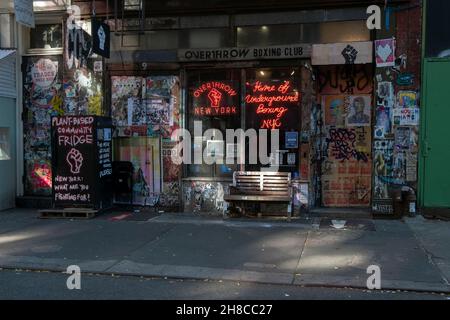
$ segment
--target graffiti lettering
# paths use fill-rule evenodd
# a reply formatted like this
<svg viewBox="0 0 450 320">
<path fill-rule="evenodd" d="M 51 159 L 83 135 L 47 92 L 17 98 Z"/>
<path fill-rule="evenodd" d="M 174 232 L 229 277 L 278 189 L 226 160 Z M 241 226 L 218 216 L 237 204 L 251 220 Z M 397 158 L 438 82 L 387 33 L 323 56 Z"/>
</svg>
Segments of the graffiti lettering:
<svg viewBox="0 0 450 320">
<path fill-rule="evenodd" d="M 343 93 L 354 94 L 359 93 L 363 93 L 368 89 L 370 92 L 371 78 L 371 71 L 364 65 L 360 66 L 356 65 L 347 66 L 338 66 L 319 68 L 316 75 L 319 91 L 321 94 Z"/>
<path fill-rule="evenodd" d="M 367 163 L 369 159 L 366 153 L 357 150 L 357 135 L 355 129 L 330 129 L 329 138 L 326 139 L 327 145 L 327 149 L 336 160 L 344 161 L 354 159 L 358 161 L 362 161 Z"/>
</svg>

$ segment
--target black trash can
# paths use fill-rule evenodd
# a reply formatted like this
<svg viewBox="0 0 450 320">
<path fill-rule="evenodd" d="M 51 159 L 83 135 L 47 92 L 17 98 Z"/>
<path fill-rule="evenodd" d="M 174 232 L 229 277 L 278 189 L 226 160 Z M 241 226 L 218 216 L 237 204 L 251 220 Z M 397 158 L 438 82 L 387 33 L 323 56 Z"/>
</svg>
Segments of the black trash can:
<svg viewBox="0 0 450 320">
<path fill-rule="evenodd" d="M 114 204 L 133 204 L 133 178 L 134 168 L 132 162 L 118 161 L 114 161 L 113 164 L 113 184 Z"/>
</svg>

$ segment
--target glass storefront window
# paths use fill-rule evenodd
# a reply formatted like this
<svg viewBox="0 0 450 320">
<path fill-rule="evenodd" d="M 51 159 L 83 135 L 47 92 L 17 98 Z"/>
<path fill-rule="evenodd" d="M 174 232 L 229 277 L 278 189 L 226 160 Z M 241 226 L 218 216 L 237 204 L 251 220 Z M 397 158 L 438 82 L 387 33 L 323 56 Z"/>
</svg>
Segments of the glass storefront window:
<svg viewBox="0 0 450 320">
<path fill-rule="evenodd" d="M 48 49 L 61 48 L 63 47 L 62 40 L 62 24 L 45 24 L 43 25 L 38 25 L 30 31 L 30 49 Z"/>
<path fill-rule="evenodd" d="M 436 57 L 443 58 L 450 57 L 450 19 L 447 18 L 450 11 L 450 2 L 447 0 L 435 0 L 433 1 L 428 1 L 427 4 L 426 31 L 426 57 Z"/>
<path fill-rule="evenodd" d="M 271 46 L 292 44 L 299 43 L 328 43 L 366 41 L 370 41 L 370 32 L 366 26 L 366 21 L 356 21 L 329 22 L 323 23 L 296 24 L 286 25 L 253 26 L 237 27 L 237 47 L 264 46 Z"/>
<path fill-rule="evenodd" d="M 219 48 L 226 47 L 230 46 L 229 39 L 229 34 L 228 29 L 186 29 L 180 30 L 181 34 L 179 46 L 181 48 Z"/>
<path fill-rule="evenodd" d="M 248 69 L 246 72 L 246 91 L 244 95 L 246 122 L 246 129 L 264 129 L 269 131 L 268 137 L 272 136 L 270 130 L 276 129 L 279 130 L 279 147 L 271 157 L 280 167 L 280 171 L 293 172 L 297 172 L 299 165 L 299 134 L 301 127 L 300 104 L 301 100 L 299 80 L 298 76 L 299 72 L 298 68 L 268 68 L 266 69 Z M 248 159 L 250 152 L 247 143 L 246 150 L 247 161 L 246 170 L 251 171 L 259 171 L 263 167 L 268 167 L 271 165 L 253 164 L 249 164 Z M 269 138 L 267 144 L 267 150 L 272 150 L 271 145 L 271 139 Z"/>
<path fill-rule="evenodd" d="M 237 27 L 237 46 L 240 47 L 263 46 L 271 46 L 298 43 L 302 43 L 301 32 L 301 25 L 272 25 L 270 26 L 259 26 Z"/>
<path fill-rule="evenodd" d="M 299 165 L 300 107 L 301 96 L 299 90 L 299 67 L 285 67 L 283 68 L 268 68 L 246 69 L 245 78 L 241 80 L 241 69 L 236 70 L 192 72 L 188 74 L 188 127 L 192 140 L 191 152 L 193 158 L 195 151 L 208 154 L 211 149 L 223 156 L 226 164 L 226 157 L 237 157 L 237 141 L 233 144 L 226 140 L 226 129 L 255 129 L 257 133 L 261 129 L 268 129 L 267 151 L 271 151 L 271 137 L 273 129 L 279 129 L 280 144 L 273 154 L 266 154 L 280 165 L 280 171 L 298 172 Z M 212 165 L 204 164 L 191 164 L 187 166 L 188 177 L 231 177 L 233 172 L 243 168 L 234 160 L 235 165 L 218 164 Z M 194 138 L 194 122 L 200 123 L 202 127 L 202 133 L 209 129 L 216 129 L 220 131 L 223 139 Z M 244 169 L 248 171 L 259 171 L 263 167 L 270 167 L 260 163 L 250 164 L 250 148 L 251 140 L 247 137 L 245 143 L 246 164 Z M 240 93 L 240 85 L 245 81 L 244 92 Z M 245 124 L 241 120 L 241 113 L 245 113 Z M 246 110 L 241 110 L 242 105 Z"/>
<path fill-rule="evenodd" d="M 338 22 L 331 22 L 316 24 L 309 24 L 305 30 L 304 35 L 305 42 L 310 43 L 334 43 L 349 42 L 370 41 L 370 31 L 367 27 L 366 21 L 342 21 Z M 309 38 L 309 35 L 315 35 Z"/>
<path fill-rule="evenodd" d="M 229 70 L 216 70 L 193 72 L 188 75 L 188 127 L 192 137 L 192 155 L 199 150 L 203 153 L 204 150 L 209 150 L 219 155 L 226 155 L 225 147 L 226 129 L 237 129 L 241 127 L 240 106 L 240 70 Z M 239 169 L 239 165 L 233 165 L 221 164 L 209 165 L 204 164 L 192 164 L 188 165 L 188 176 L 193 177 L 231 177 L 233 172 Z M 194 137 L 194 121 L 202 125 L 202 133 L 209 129 L 218 129 L 222 134 L 222 139 L 219 137 L 209 140 L 198 137 Z"/>
</svg>

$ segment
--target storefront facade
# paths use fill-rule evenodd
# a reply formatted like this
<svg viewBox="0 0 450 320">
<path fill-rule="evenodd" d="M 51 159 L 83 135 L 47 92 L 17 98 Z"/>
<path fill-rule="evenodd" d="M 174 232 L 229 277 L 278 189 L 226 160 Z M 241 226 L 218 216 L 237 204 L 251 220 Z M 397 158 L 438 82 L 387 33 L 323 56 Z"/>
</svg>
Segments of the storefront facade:
<svg viewBox="0 0 450 320">
<path fill-rule="evenodd" d="M 79 31 L 62 31 L 61 42 L 49 45 L 60 53 L 51 55 L 49 49 L 40 51 L 45 55 L 31 55 L 24 60 L 24 106 L 27 112 L 24 166 L 26 174 L 25 194 L 49 196 L 51 176 L 50 149 L 45 147 L 50 138 L 47 134 L 48 117 L 57 114 L 83 114 L 111 116 L 116 127 L 114 138 L 114 161 L 132 161 L 135 170 L 134 199 L 137 205 L 150 205 L 156 203 L 168 210 L 220 215 L 226 213 L 228 204 L 223 200 L 235 171 L 260 171 L 267 165 L 259 163 L 179 164 L 173 161 L 174 146 L 179 142 L 174 134 L 179 129 L 187 129 L 191 134 L 192 154 L 198 149 L 236 158 L 236 144 L 223 141 L 228 129 L 242 130 L 279 129 L 281 146 L 270 157 L 282 172 L 290 172 L 295 185 L 294 206 L 303 210 L 318 207 L 360 207 L 387 214 L 392 212 L 391 186 L 416 188 L 417 176 L 417 132 L 419 70 L 409 70 L 415 63 L 418 38 L 412 39 L 411 28 L 420 28 L 420 7 L 410 3 L 394 5 L 398 10 L 391 17 L 390 31 L 370 31 L 367 27 L 367 7 L 358 2 L 345 2 L 345 9 L 335 9 L 341 2 L 335 4 L 318 1 L 294 5 L 288 1 L 277 5 L 246 6 L 201 8 L 192 0 L 192 8 L 204 16 L 184 14 L 161 6 L 148 17 L 137 16 L 139 1 L 115 12 L 111 3 L 95 1 L 97 18 L 107 21 L 111 29 L 111 56 L 107 59 L 89 54 L 89 23 L 93 3 L 75 2 L 80 8 L 81 18 L 87 25 Z M 202 123 L 202 134 L 210 128 L 218 131 L 209 137 L 195 137 L 195 123 Z M 44 29 L 57 37 L 58 26 Z M 64 18 L 60 23 L 66 30 Z"/>
</svg>

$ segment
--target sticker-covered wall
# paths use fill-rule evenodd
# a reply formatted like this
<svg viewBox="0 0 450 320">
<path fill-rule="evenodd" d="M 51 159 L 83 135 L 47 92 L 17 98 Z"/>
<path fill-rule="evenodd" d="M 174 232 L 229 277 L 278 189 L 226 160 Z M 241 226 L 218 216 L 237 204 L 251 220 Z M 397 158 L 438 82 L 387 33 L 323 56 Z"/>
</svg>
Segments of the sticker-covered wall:
<svg viewBox="0 0 450 320">
<path fill-rule="evenodd" d="M 50 196 L 52 184 L 51 151 L 51 117 L 61 115 L 62 111 L 63 98 L 62 81 L 62 73 L 63 63 L 61 58 L 57 56 L 48 56 L 44 57 L 28 57 L 24 59 L 23 92 L 23 97 L 24 147 L 25 193 L 29 195 Z"/>
<path fill-rule="evenodd" d="M 51 148 L 51 117 L 67 115 L 104 115 L 103 104 L 103 60 L 91 54 L 91 39 L 89 35 L 89 22 L 85 20 L 80 28 L 68 29 L 66 33 L 63 56 L 44 56 L 28 57 L 24 59 L 23 81 L 24 103 L 23 119 L 24 123 L 24 171 L 25 181 L 24 190 L 26 195 L 41 196 L 50 196 L 52 185 Z"/>
<path fill-rule="evenodd" d="M 396 14 L 397 28 L 391 28 L 391 36 L 379 35 L 375 43 L 376 75 L 376 102 L 374 136 L 374 167 L 373 212 L 380 214 L 390 214 L 394 213 L 393 197 L 401 192 L 415 194 L 417 187 L 417 168 L 419 147 L 420 93 L 421 35 L 421 11 L 420 6 L 413 6 L 404 10 L 398 10 Z M 414 211 L 415 207 L 409 210 Z"/>
<path fill-rule="evenodd" d="M 180 190 L 181 166 L 173 163 L 171 154 L 174 143 L 171 139 L 172 133 L 180 127 L 180 82 L 178 76 L 154 76 L 150 77 L 128 76 L 111 76 L 111 113 L 113 122 L 116 127 L 115 136 L 115 161 L 131 161 L 134 168 L 133 199 L 136 204 L 147 205 L 158 204 L 163 207 L 170 208 L 179 208 L 181 195 Z"/>
</svg>

